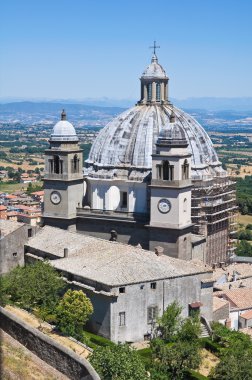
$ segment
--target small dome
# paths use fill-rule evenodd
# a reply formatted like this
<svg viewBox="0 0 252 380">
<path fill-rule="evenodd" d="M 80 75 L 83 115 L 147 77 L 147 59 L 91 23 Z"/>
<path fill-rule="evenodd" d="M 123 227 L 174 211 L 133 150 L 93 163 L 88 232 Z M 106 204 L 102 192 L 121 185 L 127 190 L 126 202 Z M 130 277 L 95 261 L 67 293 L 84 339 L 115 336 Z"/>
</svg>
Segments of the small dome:
<svg viewBox="0 0 252 380">
<path fill-rule="evenodd" d="M 159 134 L 157 142 L 157 145 L 171 145 L 169 146 L 175 145 L 188 146 L 188 144 L 186 138 L 185 132 L 182 127 L 177 121 L 176 123 L 176 119 L 173 109 L 170 118 L 169 123 L 166 124 L 163 128 Z"/>
<path fill-rule="evenodd" d="M 142 75 L 142 78 L 167 78 L 166 73 L 162 66 L 158 63 L 158 59 L 156 55 L 157 54 L 153 54 L 151 63 L 145 70 Z"/>
<path fill-rule="evenodd" d="M 63 110 L 61 114 L 61 120 L 54 125 L 53 131 L 50 138 L 51 141 L 78 141 L 78 138 L 74 127 L 71 123 L 66 120 L 66 114 L 64 110 Z"/>
</svg>

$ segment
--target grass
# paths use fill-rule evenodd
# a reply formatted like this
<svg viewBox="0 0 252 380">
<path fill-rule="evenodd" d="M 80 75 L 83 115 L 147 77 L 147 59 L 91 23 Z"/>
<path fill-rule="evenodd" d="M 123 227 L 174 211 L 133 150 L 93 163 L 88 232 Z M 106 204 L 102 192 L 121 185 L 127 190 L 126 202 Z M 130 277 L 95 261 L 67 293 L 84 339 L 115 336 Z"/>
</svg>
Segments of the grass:
<svg viewBox="0 0 252 380">
<path fill-rule="evenodd" d="M 35 380 L 55 380 L 58 378 L 53 375 L 46 369 L 47 365 L 43 363 L 43 368 L 41 368 L 41 362 L 36 361 L 32 355 L 28 351 L 21 347 L 12 339 L 10 339 L 5 336 L 1 336 L 2 351 L 1 354 L 2 366 L 1 370 L 2 379 L 15 379 L 24 380 L 28 379 Z"/>
<path fill-rule="evenodd" d="M 95 349 L 99 347 L 104 347 L 108 346 L 111 347 L 115 345 L 114 343 L 107 339 L 101 336 L 99 336 L 90 332 L 86 331 L 84 331 L 85 340 L 85 344 L 87 344 L 90 348 Z"/>
</svg>

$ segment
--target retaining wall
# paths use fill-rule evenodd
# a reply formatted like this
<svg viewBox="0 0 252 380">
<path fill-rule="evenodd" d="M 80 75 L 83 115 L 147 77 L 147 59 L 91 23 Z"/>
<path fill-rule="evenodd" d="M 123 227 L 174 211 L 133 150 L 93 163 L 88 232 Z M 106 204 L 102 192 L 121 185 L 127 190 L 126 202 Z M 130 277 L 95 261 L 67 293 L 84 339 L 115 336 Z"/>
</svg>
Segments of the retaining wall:
<svg viewBox="0 0 252 380">
<path fill-rule="evenodd" d="M 80 357 L 71 350 L 60 344 L 38 330 L 30 326 L 10 312 L 1 307 L 0 308 L 0 328 L 10 335 L 15 339 L 40 358 L 47 363 L 71 379 L 76 380 L 100 380 L 99 376 L 88 361 L 85 359 Z"/>
</svg>

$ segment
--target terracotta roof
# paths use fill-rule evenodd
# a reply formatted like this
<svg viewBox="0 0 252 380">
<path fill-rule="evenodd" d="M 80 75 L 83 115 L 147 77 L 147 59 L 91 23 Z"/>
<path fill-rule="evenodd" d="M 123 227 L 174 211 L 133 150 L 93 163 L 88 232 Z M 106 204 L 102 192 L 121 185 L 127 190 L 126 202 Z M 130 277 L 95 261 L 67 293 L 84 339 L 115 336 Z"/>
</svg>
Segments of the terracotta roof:
<svg viewBox="0 0 252 380">
<path fill-rule="evenodd" d="M 40 191 L 33 192 L 30 194 L 34 195 L 43 196 L 44 194 L 44 190 L 42 190 Z"/>
<path fill-rule="evenodd" d="M 4 211 L 7 210 L 7 207 L 3 205 L 0 205 L 0 211 Z"/>
<path fill-rule="evenodd" d="M 220 309 L 224 306 L 229 305 L 229 301 L 226 300 L 222 298 L 216 297 L 214 295 L 213 300 L 213 312 L 214 312 Z"/>
<path fill-rule="evenodd" d="M 17 196 L 10 194 L 5 197 L 5 198 L 9 199 L 13 199 L 17 198 Z"/>
<path fill-rule="evenodd" d="M 230 305 L 232 308 L 245 309 L 252 308 L 252 293 L 251 288 L 237 288 L 239 289 L 227 290 L 229 291 L 218 292 L 220 296 L 229 301 L 230 301 Z"/>
<path fill-rule="evenodd" d="M 245 319 L 252 319 L 252 310 L 250 310 L 244 313 L 240 314 L 240 318 L 241 317 Z"/>
</svg>

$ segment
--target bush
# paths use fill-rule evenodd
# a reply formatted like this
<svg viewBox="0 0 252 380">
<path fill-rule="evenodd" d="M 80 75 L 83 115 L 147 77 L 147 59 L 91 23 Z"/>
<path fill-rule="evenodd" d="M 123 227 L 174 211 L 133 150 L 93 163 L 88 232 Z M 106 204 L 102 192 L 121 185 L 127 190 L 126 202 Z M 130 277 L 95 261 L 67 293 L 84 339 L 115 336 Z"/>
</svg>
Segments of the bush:
<svg viewBox="0 0 252 380">
<path fill-rule="evenodd" d="M 60 301 L 56 309 L 57 323 L 57 327 L 63 333 L 79 339 L 83 336 L 83 328 L 90 316 L 93 312 L 93 307 L 90 299 L 86 296 L 82 290 L 73 290 L 69 289 L 64 295 Z"/>
<path fill-rule="evenodd" d="M 213 341 L 209 338 L 201 338 L 200 340 L 200 344 L 202 348 L 204 348 L 208 350 L 214 354 L 217 354 L 218 357 L 219 353 L 220 355 L 221 349 L 220 345 L 216 342 Z"/>
</svg>

